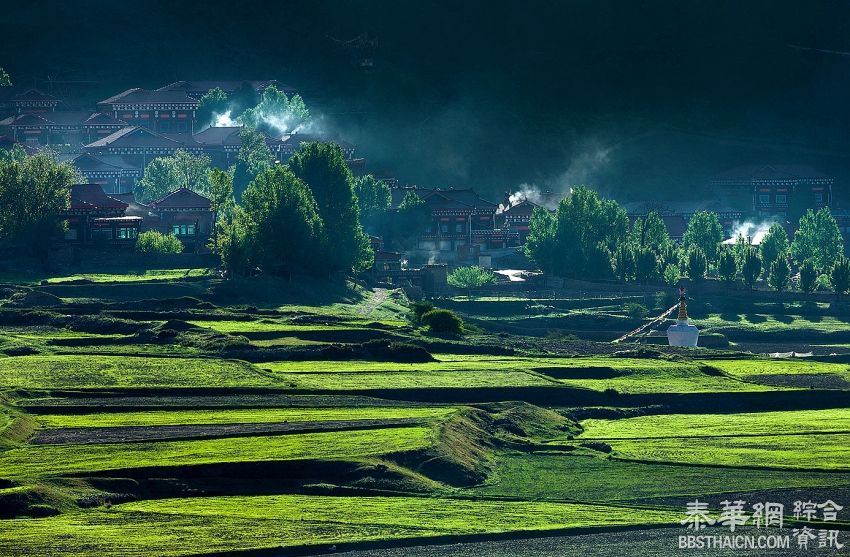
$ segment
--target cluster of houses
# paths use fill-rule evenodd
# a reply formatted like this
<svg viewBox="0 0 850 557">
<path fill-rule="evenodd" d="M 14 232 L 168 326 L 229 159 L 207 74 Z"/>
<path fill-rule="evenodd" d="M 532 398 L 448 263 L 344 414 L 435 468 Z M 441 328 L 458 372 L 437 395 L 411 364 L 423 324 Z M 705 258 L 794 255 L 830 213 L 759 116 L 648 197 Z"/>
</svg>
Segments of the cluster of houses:
<svg viewBox="0 0 850 557">
<path fill-rule="evenodd" d="M 224 168 L 234 164 L 241 146 L 240 126 L 217 126 L 198 129 L 196 115 L 201 97 L 215 87 L 231 94 L 248 87 L 257 95 L 272 85 L 291 94 L 295 90 L 272 80 L 258 81 L 178 81 L 153 90 L 132 88 L 98 102 L 89 110 L 68 110 L 61 99 L 34 89 L 0 87 L 0 148 L 20 144 L 30 153 L 48 146 L 77 168 L 89 183 L 73 187 L 66 241 L 79 243 L 104 242 L 115 244 L 132 243 L 140 231 L 150 229 L 176 234 L 190 250 L 201 249 L 212 230 L 213 217 L 209 200 L 189 190 L 181 189 L 148 204 L 137 203 L 132 193 L 147 164 L 156 157 L 172 155 L 178 150 L 209 156 L 213 165 Z M 482 261 L 482 256 L 522 245 L 526 240 L 531 214 L 538 204 L 523 196 L 506 194 L 501 204 L 484 199 L 472 189 L 402 187 L 392 184 L 392 205 L 395 209 L 409 191 L 421 196 L 430 210 L 431 218 L 419 235 L 411 256 L 434 261 Z M 833 178 L 808 167 L 787 165 L 756 165 L 731 169 L 712 178 L 710 184 L 720 198 L 734 201 L 639 203 L 625 205 L 632 220 L 654 211 L 661 215 L 672 238 L 680 240 L 692 215 L 700 210 L 715 211 L 730 234 L 746 213 L 766 218 L 786 215 L 792 203 L 817 209 L 832 206 Z M 293 155 L 304 141 L 336 141 L 355 174 L 364 171 L 364 159 L 356 157 L 354 146 L 339 140 L 299 133 L 276 136 L 266 134 L 266 141 L 273 154 L 281 163 Z M 401 270 L 401 255 L 376 246 L 376 269 L 390 273 Z M 843 232 L 850 232 L 850 214 L 834 211 Z M 543 192 L 545 206 L 557 203 L 553 193 Z"/>
</svg>

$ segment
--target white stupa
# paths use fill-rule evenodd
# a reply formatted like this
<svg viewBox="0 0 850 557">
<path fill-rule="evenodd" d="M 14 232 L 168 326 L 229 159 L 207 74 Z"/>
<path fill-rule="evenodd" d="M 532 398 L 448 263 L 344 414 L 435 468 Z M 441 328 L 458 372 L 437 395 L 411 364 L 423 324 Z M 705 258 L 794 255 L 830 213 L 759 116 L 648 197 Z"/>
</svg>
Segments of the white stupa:
<svg viewBox="0 0 850 557">
<path fill-rule="evenodd" d="M 673 346 L 688 347 L 697 347 L 699 332 L 698 328 L 690 324 L 688 319 L 686 306 L 685 289 L 680 287 L 679 314 L 676 324 L 670 326 L 667 331 L 668 341 L 669 345 Z"/>
</svg>

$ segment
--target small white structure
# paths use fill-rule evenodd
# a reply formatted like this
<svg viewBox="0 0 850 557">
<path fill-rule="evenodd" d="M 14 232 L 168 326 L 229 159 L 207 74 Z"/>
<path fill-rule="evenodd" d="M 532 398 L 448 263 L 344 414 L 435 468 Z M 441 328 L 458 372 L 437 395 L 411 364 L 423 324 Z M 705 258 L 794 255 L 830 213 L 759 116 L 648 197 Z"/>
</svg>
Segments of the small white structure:
<svg viewBox="0 0 850 557">
<path fill-rule="evenodd" d="M 667 331 L 668 343 L 672 346 L 689 347 L 696 348 L 698 342 L 699 332 L 698 328 L 690 324 L 688 319 L 686 306 L 685 289 L 680 287 L 679 313 L 677 322 L 669 327 Z"/>
</svg>

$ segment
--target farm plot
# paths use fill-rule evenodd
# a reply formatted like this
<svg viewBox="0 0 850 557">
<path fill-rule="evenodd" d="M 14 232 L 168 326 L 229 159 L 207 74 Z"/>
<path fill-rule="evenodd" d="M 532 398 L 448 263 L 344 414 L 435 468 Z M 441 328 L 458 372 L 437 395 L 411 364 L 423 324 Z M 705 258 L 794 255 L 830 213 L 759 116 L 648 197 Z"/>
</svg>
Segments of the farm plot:
<svg viewBox="0 0 850 557">
<path fill-rule="evenodd" d="M 840 364 L 801 360 L 758 359 L 756 360 L 734 360 L 716 361 L 711 364 L 729 375 L 748 382 L 769 385 L 806 388 L 813 387 L 819 388 L 850 389 L 850 367 L 846 364 Z"/>
<path fill-rule="evenodd" d="M 850 474 L 816 473 L 801 474 L 795 471 L 756 470 L 741 468 L 736 469 L 644 463 L 613 460 L 598 456 L 564 453 L 541 453 L 527 454 L 511 453 L 501 455 L 497 469 L 491 480 L 482 486 L 470 489 L 470 493 L 487 496 L 516 497 L 525 499 L 566 500 L 595 502 L 632 501 L 656 498 L 691 496 L 703 497 L 720 493 L 742 493 L 759 490 L 799 488 L 832 487 L 842 483 L 850 485 Z"/>
<path fill-rule="evenodd" d="M 431 445 L 432 429 L 425 427 L 401 427 L 399 428 L 298 434 L 266 437 L 262 436 L 186 441 L 170 441 L 139 443 L 93 444 L 83 449 L 75 445 L 27 445 L 0 453 L 0 468 L 6 478 L 66 475 L 145 467 L 198 465 L 199 464 L 310 459 L 340 459 L 373 456 L 393 452 L 420 449 Z"/>
<path fill-rule="evenodd" d="M 47 557 L 70 554 L 88 556 L 142 554 L 179 555 L 303 545 L 328 545 L 338 543 L 516 531 L 596 527 L 618 525 L 647 525 L 674 524 L 680 517 L 680 512 L 564 503 L 514 501 L 478 501 L 408 497 L 345 497 L 277 495 L 190 498 L 146 501 L 117 505 L 108 510 L 95 510 L 40 519 L 15 519 L 0 522 L 0 553 L 12 556 L 39 554 Z"/>
<path fill-rule="evenodd" d="M 550 387 L 555 386 L 552 381 L 534 374 L 520 371 L 497 371 L 470 370 L 464 371 L 383 372 L 297 373 L 276 374 L 282 381 L 300 389 L 311 390 L 330 390 L 351 391 L 376 389 L 483 388 L 522 387 Z"/>
<path fill-rule="evenodd" d="M 47 356 L 38 355 L 0 358 L 0 387 L 37 389 L 73 388 L 104 389 L 118 387 L 196 387 L 272 386 L 274 381 L 248 363 L 232 360 L 192 358 L 160 358 L 98 355 L 94 356 L 57 355 Z"/>
</svg>

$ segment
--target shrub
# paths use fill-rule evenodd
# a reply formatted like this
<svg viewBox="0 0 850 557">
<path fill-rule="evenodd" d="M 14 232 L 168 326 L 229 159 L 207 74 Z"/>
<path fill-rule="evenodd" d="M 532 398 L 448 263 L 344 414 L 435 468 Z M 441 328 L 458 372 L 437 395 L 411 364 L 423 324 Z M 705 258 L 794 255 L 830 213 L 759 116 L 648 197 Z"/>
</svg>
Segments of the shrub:
<svg viewBox="0 0 850 557">
<path fill-rule="evenodd" d="M 666 267 L 663 274 L 664 283 L 674 287 L 679 282 L 680 278 L 680 270 L 678 266 L 674 264 L 670 263 Z"/>
<path fill-rule="evenodd" d="M 433 304 L 429 301 L 424 300 L 422 301 L 416 301 L 411 305 L 411 309 L 413 313 L 415 322 L 421 322 L 422 316 L 426 313 L 434 309 Z"/>
<path fill-rule="evenodd" d="M 440 309 L 432 309 L 421 316 L 421 321 L 424 325 L 428 326 L 431 331 L 435 333 L 461 334 L 463 327 L 463 320 L 450 310 Z"/>
<path fill-rule="evenodd" d="M 139 234 L 136 244 L 136 251 L 141 253 L 164 254 L 174 254 L 183 252 L 183 243 L 173 235 L 169 234 L 163 234 L 157 231 L 151 230 Z"/>
<path fill-rule="evenodd" d="M 647 307 L 642 304 L 633 302 L 625 304 L 624 309 L 626 314 L 630 317 L 634 319 L 645 319 L 649 316 L 649 311 Z"/>
</svg>

